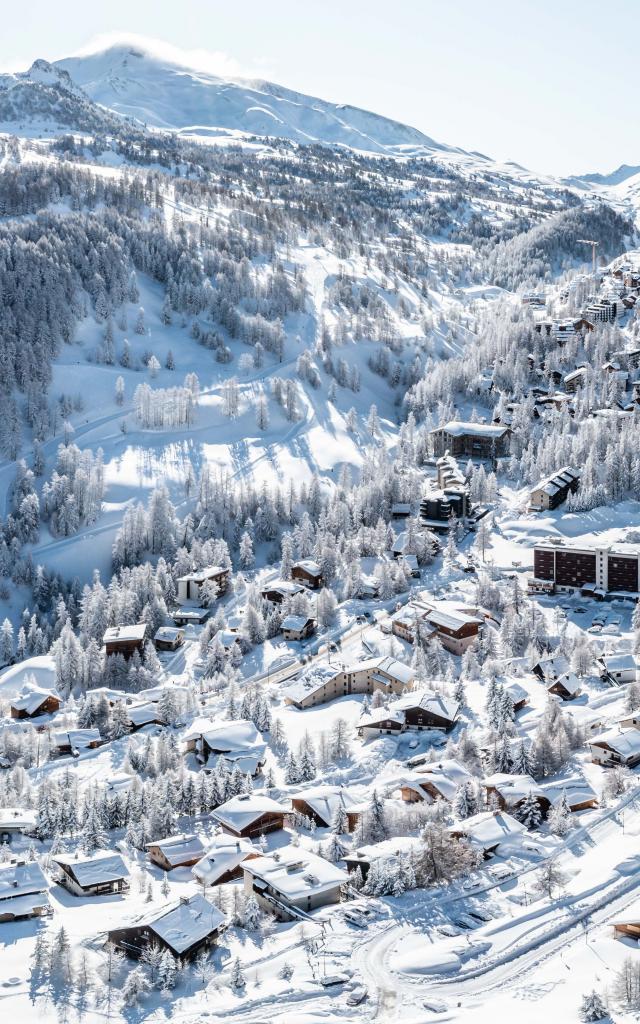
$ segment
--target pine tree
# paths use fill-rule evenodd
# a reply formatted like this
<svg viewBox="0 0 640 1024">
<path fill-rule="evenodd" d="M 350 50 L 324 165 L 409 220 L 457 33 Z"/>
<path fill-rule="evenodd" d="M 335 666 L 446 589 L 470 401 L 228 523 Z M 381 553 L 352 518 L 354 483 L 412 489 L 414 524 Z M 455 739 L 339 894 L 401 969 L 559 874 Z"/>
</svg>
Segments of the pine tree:
<svg viewBox="0 0 640 1024">
<path fill-rule="evenodd" d="M 533 830 L 538 827 L 542 819 L 542 814 L 539 802 L 533 793 L 530 791 L 522 801 L 518 809 L 517 814 L 518 820 L 522 822 L 529 830 Z"/>
<path fill-rule="evenodd" d="M 582 997 L 580 1012 L 580 1019 L 585 1022 L 595 1022 L 603 1020 L 608 1017 L 608 1009 L 601 996 L 593 989 L 592 992 Z"/>
<path fill-rule="evenodd" d="M 246 986 L 246 983 L 240 959 L 236 958 L 232 966 L 231 972 L 230 983 L 232 988 L 237 991 L 243 990 Z"/>
</svg>

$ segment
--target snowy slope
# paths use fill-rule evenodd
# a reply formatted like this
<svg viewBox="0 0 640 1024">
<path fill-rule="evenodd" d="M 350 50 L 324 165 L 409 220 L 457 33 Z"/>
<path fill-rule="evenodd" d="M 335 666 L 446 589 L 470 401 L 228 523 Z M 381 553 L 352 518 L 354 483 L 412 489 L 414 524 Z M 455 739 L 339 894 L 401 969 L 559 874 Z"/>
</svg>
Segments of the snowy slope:
<svg viewBox="0 0 640 1024">
<path fill-rule="evenodd" d="M 138 46 L 118 45 L 90 55 L 63 59 L 57 63 L 94 101 L 117 112 L 156 127 L 204 132 L 215 128 L 264 136 L 278 136 L 299 142 L 344 145 L 367 151 L 427 155 L 434 152 L 460 152 L 436 142 L 415 129 L 356 107 L 334 104 L 290 90 L 266 81 L 233 81 L 171 63 Z"/>
</svg>

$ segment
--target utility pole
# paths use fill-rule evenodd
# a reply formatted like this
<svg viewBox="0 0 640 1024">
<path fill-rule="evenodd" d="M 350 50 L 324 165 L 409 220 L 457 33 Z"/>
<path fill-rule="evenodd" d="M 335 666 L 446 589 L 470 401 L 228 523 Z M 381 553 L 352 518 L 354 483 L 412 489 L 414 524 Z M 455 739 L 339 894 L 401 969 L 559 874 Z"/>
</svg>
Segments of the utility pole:
<svg viewBox="0 0 640 1024">
<path fill-rule="evenodd" d="M 595 240 L 579 239 L 578 242 L 583 244 L 590 245 L 592 249 L 592 271 L 595 280 L 596 272 L 596 249 L 599 244 L 599 242 Z"/>
</svg>

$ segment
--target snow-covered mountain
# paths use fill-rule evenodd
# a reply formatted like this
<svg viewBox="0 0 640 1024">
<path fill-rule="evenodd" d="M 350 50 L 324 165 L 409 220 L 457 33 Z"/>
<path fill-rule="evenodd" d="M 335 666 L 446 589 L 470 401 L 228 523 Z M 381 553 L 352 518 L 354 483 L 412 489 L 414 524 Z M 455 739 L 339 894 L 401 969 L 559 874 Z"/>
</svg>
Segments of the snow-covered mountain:
<svg viewBox="0 0 640 1024">
<path fill-rule="evenodd" d="M 119 119 L 93 102 L 71 78 L 67 71 L 39 58 L 25 72 L 0 74 L 0 123 L 3 127 L 12 128 L 20 134 L 27 125 L 36 130 L 45 126 L 91 132 L 98 130 L 116 130 Z"/>
<path fill-rule="evenodd" d="M 352 106 L 331 103 L 293 91 L 267 81 L 230 80 L 170 62 L 137 45 L 117 45 L 89 55 L 66 58 L 57 63 L 94 101 L 116 112 L 155 127 L 208 134 L 219 130 L 285 138 L 298 142 L 344 145 L 370 152 L 427 155 L 436 152 L 462 152 L 437 142 L 412 127 Z"/>
</svg>

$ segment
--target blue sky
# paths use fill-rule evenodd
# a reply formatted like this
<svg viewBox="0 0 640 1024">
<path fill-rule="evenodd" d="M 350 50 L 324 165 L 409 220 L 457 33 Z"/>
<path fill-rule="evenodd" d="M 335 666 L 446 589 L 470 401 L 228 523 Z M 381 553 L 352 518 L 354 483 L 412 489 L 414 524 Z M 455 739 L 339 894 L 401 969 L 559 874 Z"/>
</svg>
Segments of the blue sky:
<svg viewBox="0 0 640 1024">
<path fill-rule="evenodd" d="M 28 0 L 28 17 L 4 17 L 0 43 L 0 68 L 23 69 L 36 57 L 53 59 L 72 54 L 97 36 L 113 33 L 134 33 L 165 40 L 180 49 L 210 51 L 212 65 L 223 72 L 266 77 L 292 88 L 338 102 L 348 102 L 411 124 L 439 141 L 481 151 L 500 159 L 513 159 L 537 171 L 562 174 L 612 170 L 621 163 L 640 164 L 640 145 L 635 117 L 638 3 L 620 0 L 611 8 L 595 0 L 475 0 L 339 0 L 240 0 L 234 4 L 226 0 L 109 0 L 108 4 L 87 4 L 85 0 Z"/>
</svg>

